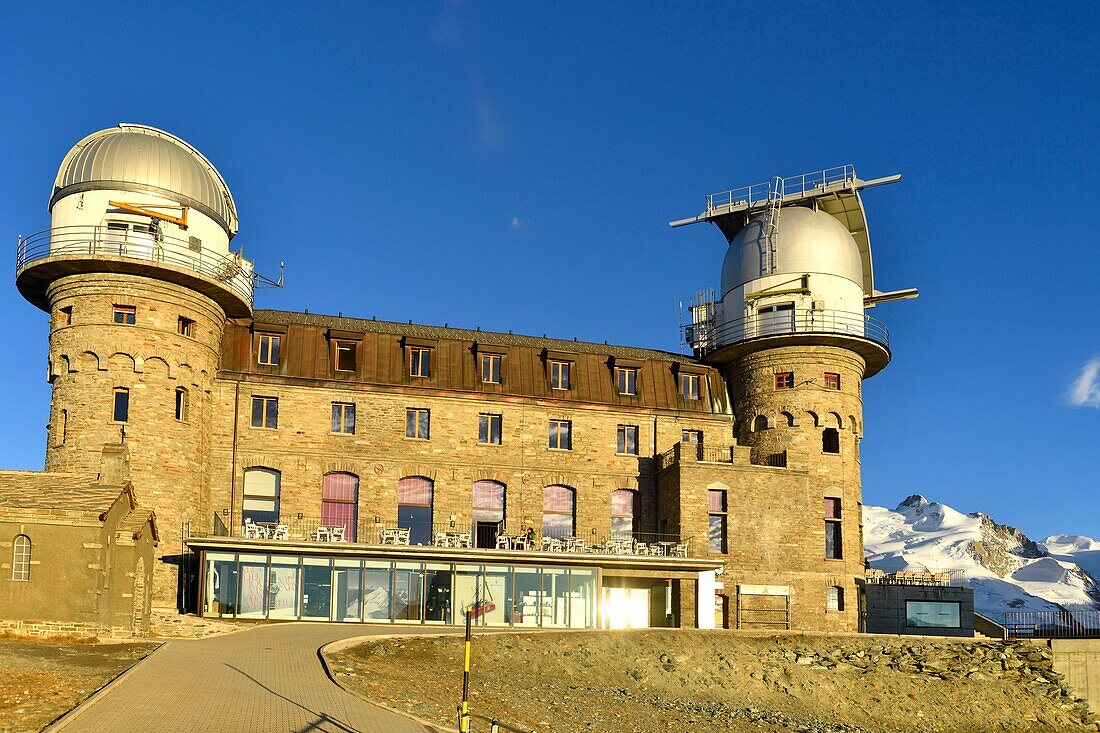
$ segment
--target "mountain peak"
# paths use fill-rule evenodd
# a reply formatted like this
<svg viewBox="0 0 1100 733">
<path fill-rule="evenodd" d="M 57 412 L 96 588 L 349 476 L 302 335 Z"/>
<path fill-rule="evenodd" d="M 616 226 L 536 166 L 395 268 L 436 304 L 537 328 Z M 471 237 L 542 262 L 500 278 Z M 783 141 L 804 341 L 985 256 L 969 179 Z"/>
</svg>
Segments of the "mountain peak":
<svg viewBox="0 0 1100 733">
<path fill-rule="evenodd" d="M 900 512 L 904 509 L 922 506 L 927 506 L 929 503 L 925 497 L 919 494 L 912 494 L 900 503 L 895 510 L 896 511 Z"/>
</svg>

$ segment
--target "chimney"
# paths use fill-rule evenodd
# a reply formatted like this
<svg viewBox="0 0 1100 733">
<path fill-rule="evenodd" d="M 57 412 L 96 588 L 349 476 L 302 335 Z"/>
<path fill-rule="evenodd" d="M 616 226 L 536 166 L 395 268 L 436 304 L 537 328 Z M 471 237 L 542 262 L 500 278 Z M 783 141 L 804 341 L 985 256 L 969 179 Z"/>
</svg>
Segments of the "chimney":
<svg viewBox="0 0 1100 733">
<path fill-rule="evenodd" d="M 119 485 L 128 482 L 130 478 L 129 451 L 126 445 L 108 444 L 103 447 L 98 482 L 104 485 Z"/>
</svg>

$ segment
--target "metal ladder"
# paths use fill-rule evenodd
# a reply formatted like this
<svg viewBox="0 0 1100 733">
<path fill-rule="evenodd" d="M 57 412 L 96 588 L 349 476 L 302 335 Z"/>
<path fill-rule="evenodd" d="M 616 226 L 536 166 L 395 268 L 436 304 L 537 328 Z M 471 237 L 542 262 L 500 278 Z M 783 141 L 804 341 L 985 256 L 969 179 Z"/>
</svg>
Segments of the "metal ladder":
<svg viewBox="0 0 1100 733">
<path fill-rule="evenodd" d="M 769 186 L 766 209 L 763 223 L 764 227 L 764 255 L 762 259 L 762 274 L 772 274 L 778 271 L 777 250 L 777 243 L 780 215 L 784 192 L 784 180 L 780 177 L 776 177 L 773 183 Z"/>
</svg>

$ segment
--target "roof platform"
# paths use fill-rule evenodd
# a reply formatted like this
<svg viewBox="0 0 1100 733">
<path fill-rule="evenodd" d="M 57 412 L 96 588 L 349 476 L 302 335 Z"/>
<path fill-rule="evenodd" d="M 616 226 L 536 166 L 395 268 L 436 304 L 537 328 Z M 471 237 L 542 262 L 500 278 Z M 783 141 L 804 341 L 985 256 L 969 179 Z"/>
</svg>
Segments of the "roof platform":
<svg viewBox="0 0 1100 733">
<path fill-rule="evenodd" d="M 716 224 L 730 243 L 752 218 L 765 213 L 769 205 L 782 207 L 795 205 L 808 206 L 830 214 L 849 230 L 858 245 L 863 266 L 864 278 L 863 286 L 866 297 L 875 295 L 870 241 L 865 212 L 860 194 L 863 189 L 898 182 L 903 177 L 899 174 L 868 180 L 859 179 L 852 165 L 844 165 L 756 184 L 707 195 L 705 210 L 697 216 L 671 221 L 669 226 L 677 227 L 706 222 Z"/>
</svg>

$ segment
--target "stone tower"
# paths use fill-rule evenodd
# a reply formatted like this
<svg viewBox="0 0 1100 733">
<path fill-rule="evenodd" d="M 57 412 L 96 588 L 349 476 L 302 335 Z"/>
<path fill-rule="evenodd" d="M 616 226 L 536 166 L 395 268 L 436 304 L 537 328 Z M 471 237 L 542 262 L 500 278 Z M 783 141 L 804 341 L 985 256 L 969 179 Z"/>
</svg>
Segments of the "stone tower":
<svg viewBox="0 0 1100 733">
<path fill-rule="evenodd" d="M 789 553 L 767 560 L 774 578 L 790 587 L 792 608 L 820 606 L 821 602 L 856 604 L 864 568 L 859 445 L 863 430 L 861 382 L 885 368 L 891 357 L 888 333 L 884 325 L 864 313 L 878 302 L 916 297 L 915 289 L 883 293 L 874 289 L 870 245 L 860 190 L 900 180 L 900 175 L 871 181 L 859 180 L 850 165 L 708 196 L 706 210 L 696 218 L 672 222 L 674 226 L 704 221 L 718 225 L 730 244 L 723 263 L 720 299 L 701 297 L 693 304 L 689 340 L 698 355 L 723 370 L 736 417 L 734 436 L 740 445 L 750 446 L 754 464 L 786 466 L 790 455 L 793 469 L 807 471 L 807 494 L 783 498 L 805 519 L 789 529 L 792 539 L 790 554 L 806 555 L 793 564 L 808 571 L 793 573 Z M 854 624 L 858 615 L 846 614 L 841 626 Z M 818 540 L 797 543 L 794 538 L 815 536 Z"/>
<path fill-rule="evenodd" d="M 19 240 L 16 286 L 28 301 L 50 314 L 49 372 L 52 394 L 45 470 L 97 473 L 103 445 L 124 444 L 129 448 L 131 477 L 139 503 L 155 509 L 161 537 L 154 580 L 154 606 L 172 606 L 179 598 L 183 526 L 208 531 L 213 520 L 207 494 L 210 466 L 212 392 L 225 320 L 252 314 L 252 264 L 228 247 L 239 226 L 234 201 L 221 175 L 201 153 L 175 136 L 148 126 L 124 124 L 94 133 L 77 143 L 62 161 L 49 202 L 51 228 Z"/>
</svg>

